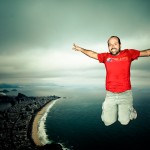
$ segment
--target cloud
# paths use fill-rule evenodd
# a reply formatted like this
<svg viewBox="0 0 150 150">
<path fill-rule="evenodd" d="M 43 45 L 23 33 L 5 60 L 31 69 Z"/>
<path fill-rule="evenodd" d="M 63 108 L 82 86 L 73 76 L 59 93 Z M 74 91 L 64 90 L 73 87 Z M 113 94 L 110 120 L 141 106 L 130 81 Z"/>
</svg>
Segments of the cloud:
<svg viewBox="0 0 150 150">
<path fill-rule="evenodd" d="M 0 83 L 7 82 L 25 82 L 49 82 L 53 81 L 58 82 L 63 82 L 64 79 L 68 83 L 67 78 L 72 82 L 78 81 L 78 77 L 81 82 L 85 77 L 87 82 L 93 81 L 92 78 L 98 79 L 100 74 L 100 78 L 105 76 L 105 69 L 103 64 L 99 64 L 99 62 L 91 59 L 78 52 L 72 51 L 72 45 L 74 42 L 85 48 L 94 50 L 98 52 L 104 52 L 108 51 L 107 44 L 107 39 L 112 35 L 117 35 L 121 38 L 122 44 L 122 48 L 131 48 L 140 49 L 140 50 L 149 48 L 150 31 L 149 30 L 150 23 L 149 14 L 149 9 L 150 1 L 148 0 L 118 1 L 92 0 L 82 1 L 83 0 L 69 1 L 65 0 L 59 1 L 48 0 L 26 1 L 19 1 L 15 0 L 10 2 L 0 1 L 0 16 L 1 20 L 0 33 Z M 139 70 L 140 74 L 144 74 L 147 69 L 146 77 L 149 72 L 149 58 L 141 58 L 137 61 L 133 62 L 131 69 L 134 71 Z"/>
<path fill-rule="evenodd" d="M 130 1 L 122 2 L 118 1 L 114 2 L 100 1 L 95 0 L 93 1 L 53 1 L 23 1 L 22 2 L 16 1 L 9 2 L 9 4 L 6 2 L 0 2 L 1 14 L 1 25 L 0 29 L 1 35 L 0 43 L 1 47 L 1 51 L 12 51 L 11 47 L 17 46 L 29 48 L 42 47 L 55 47 L 59 45 L 64 45 L 68 43 L 68 41 L 72 41 L 76 40 L 83 41 L 83 40 L 92 42 L 96 41 L 97 42 L 101 39 L 106 40 L 111 34 L 116 34 L 124 38 L 129 36 L 133 36 L 137 39 L 135 35 L 141 35 L 146 34 L 149 28 L 149 24 L 150 22 L 148 14 L 149 6 L 148 8 L 150 2 L 146 0 L 144 2 L 138 1 Z M 132 30 L 132 35 L 130 34 Z"/>
</svg>

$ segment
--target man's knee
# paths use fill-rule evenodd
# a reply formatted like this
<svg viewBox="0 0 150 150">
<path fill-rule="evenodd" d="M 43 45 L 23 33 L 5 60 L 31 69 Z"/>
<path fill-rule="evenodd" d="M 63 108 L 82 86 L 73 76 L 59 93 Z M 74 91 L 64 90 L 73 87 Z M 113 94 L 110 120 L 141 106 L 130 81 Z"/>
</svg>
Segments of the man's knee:
<svg viewBox="0 0 150 150">
<path fill-rule="evenodd" d="M 115 121 L 103 121 L 105 125 L 105 126 L 109 126 L 113 124 Z"/>
<path fill-rule="evenodd" d="M 116 118 L 112 118 L 104 117 L 102 114 L 101 118 L 105 125 L 107 126 L 112 125 L 115 121 L 116 123 Z"/>
<path fill-rule="evenodd" d="M 119 119 L 118 121 L 123 125 L 127 125 L 130 121 L 130 119 L 122 120 L 124 119 Z"/>
</svg>

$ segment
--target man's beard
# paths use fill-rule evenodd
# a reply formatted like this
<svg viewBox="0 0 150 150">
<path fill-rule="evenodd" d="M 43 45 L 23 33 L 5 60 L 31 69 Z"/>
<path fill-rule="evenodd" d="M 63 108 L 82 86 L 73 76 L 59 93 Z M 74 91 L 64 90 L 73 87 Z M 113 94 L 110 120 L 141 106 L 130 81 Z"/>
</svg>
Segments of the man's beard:
<svg viewBox="0 0 150 150">
<path fill-rule="evenodd" d="M 115 48 L 112 48 L 110 52 L 111 54 L 115 56 L 119 54 L 120 53 L 120 49 L 118 50 Z M 114 49 L 115 51 L 112 50 Z"/>
</svg>

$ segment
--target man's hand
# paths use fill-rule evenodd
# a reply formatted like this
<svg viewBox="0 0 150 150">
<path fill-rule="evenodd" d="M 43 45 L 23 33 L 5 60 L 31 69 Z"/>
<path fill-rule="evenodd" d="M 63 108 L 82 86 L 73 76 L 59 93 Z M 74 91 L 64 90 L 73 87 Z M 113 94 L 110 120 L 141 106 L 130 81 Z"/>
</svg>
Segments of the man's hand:
<svg viewBox="0 0 150 150">
<path fill-rule="evenodd" d="M 98 59 L 97 54 L 98 56 L 98 53 L 91 50 L 88 50 L 78 46 L 75 44 L 73 44 L 73 48 L 72 49 L 76 51 L 79 51 L 92 58 L 97 59 Z"/>
<path fill-rule="evenodd" d="M 82 49 L 82 48 L 75 44 L 73 44 L 73 48 L 72 49 L 76 51 L 81 51 Z"/>
</svg>

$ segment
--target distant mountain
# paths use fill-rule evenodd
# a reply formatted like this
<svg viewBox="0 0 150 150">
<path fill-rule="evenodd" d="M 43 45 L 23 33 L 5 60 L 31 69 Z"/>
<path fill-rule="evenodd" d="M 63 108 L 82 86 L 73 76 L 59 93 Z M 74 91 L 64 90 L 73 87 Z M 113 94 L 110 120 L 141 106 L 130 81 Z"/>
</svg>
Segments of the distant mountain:
<svg viewBox="0 0 150 150">
<path fill-rule="evenodd" d="M 21 93 L 18 93 L 17 99 L 18 98 L 26 98 L 29 97 Z"/>
<path fill-rule="evenodd" d="M 10 92 L 9 91 L 5 89 L 1 91 L 0 92 L 6 93 Z"/>
</svg>

